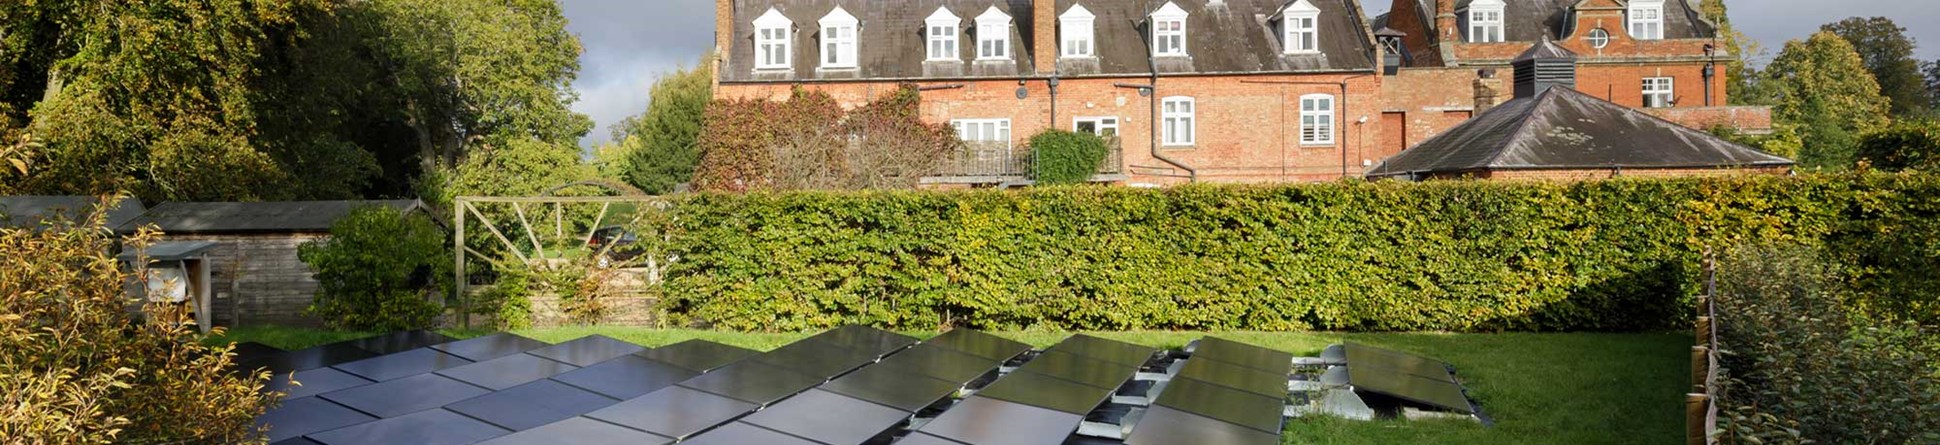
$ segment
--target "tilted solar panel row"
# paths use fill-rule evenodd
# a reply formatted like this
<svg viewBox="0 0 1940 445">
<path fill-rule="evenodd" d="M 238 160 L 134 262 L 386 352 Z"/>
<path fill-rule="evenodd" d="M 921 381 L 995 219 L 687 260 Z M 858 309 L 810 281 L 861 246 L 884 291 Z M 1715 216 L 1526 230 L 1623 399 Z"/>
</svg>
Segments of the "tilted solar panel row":
<svg viewBox="0 0 1940 445">
<path fill-rule="evenodd" d="M 1059 444 L 1065 442 L 1092 411 L 1104 403 L 1159 351 L 1149 348 L 1080 334 L 1066 339 L 975 394 L 962 400 L 897 443 L 902 444 L 999 444 L 1006 445 Z"/>
<path fill-rule="evenodd" d="M 1188 443 L 1211 445 L 1272 445 L 1280 443 L 1285 401 L 1288 396 L 1287 382 L 1292 360 L 1291 354 L 1237 342 L 1208 337 L 1197 342 L 1192 354 L 1174 376 L 1157 390 L 1159 394 L 1135 424 L 1124 442 L 1128 445 L 1151 445 Z"/>
</svg>

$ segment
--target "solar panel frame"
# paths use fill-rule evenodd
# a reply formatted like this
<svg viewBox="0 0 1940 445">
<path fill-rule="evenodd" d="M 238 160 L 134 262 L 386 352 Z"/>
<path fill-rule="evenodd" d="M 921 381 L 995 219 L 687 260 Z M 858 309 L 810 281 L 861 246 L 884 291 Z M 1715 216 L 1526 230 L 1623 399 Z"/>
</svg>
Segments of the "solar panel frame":
<svg viewBox="0 0 1940 445">
<path fill-rule="evenodd" d="M 431 346 L 431 348 L 466 359 L 476 361 L 485 361 L 548 346 L 545 342 L 507 333 L 496 333 L 489 335 Z"/>
<path fill-rule="evenodd" d="M 811 389 L 741 419 L 741 422 L 828 444 L 860 444 L 883 434 L 901 421 L 909 418 L 912 413 L 824 390 Z"/>
<path fill-rule="evenodd" d="M 926 344 L 920 344 L 883 359 L 879 362 L 864 369 L 866 371 L 871 368 L 892 368 L 953 382 L 968 382 L 992 373 L 1000 366 L 1003 362 L 944 347 Z"/>
<path fill-rule="evenodd" d="M 820 388 L 829 391 L 913 413 L 934 404 L 956 392 L 963 384 L 938 379 L 903 369 L 880 364 L 870 366 L 824 384 Z"/>
<path fill-rule="evenodd" d="M 1414 402 L 1460 412 L 1473 413 L 1474 408 L 1459 385 L 1446 381 L 1419 376 L 1391 369 L 1381 368 L 1360 369 L 1353 367 L 1351 360 L 1347 370 L 1350 383 L 1357 391 L 1370 391 Z"/>
<path fill-rule="evenodd" d="M 1387 369 L 1428 379 L 1443 381 L 1453 384 L 1459 383 L 1453 376 L 1447 363 L 1442 362 L 1411 354 L 1371 347 L 1348 342 L 1344 347 L 1347 357 L 1347 364 L 1350 370 L 1357 369 Z"/>
<path fill-rule="evenodd" d="M 634 355 L 628 355 L 615 358 L 601 363 L 552 376 L 553 380 L 622 400 L 640 396 L 684 381 L 701 374 L 687 369 Z"/>
<path fill-rule="evenodd" d="M 1198 341 L 1191 357 L 1214 360 L 1247 367 L 1263 371 L 1284 374 L 1291 370 L 1292 354 L 1259 346 L 1213 337 L 1204 337 Z"/>
<path fill-rule="evenodd" d="M 1173 378 L 1154 401 L 1154 405 L 1172 408 L 1224 422 L 1252 428 L 1264 432 L 1277 434 L 1283 425 L 1284 399 L 1274 398 L 1186 378 Z"/>
<path fill-rule="evenodd" d="M 1288 385 L 1289 375 L 1285 373 L 1277 374 L 1231 363 L 1207 359 L 1196 358 L 1187 360 L 1186 364 L 1175 377 L 1193 379 L 1275 398 L 1284 398 L 1289 394 Z"/>
<path fill-rule="evenodd" d="M 441 407 L 447 404 L 486 394 L 490 390 L 436 374 L 421 374 L 414 376 L 321 394 L 317 396 L 369 414 L 384 418 L 396 417 L 415 412 Z"/>
<path fill-rule="evenodd" d="M 1022 365 L 1016 372 L 1040 374 L 1107 390 L 1116 390 L 1135 375 L 1137 370 L 1123 364 L 1082 356 L 1061 351 L 1053 350 L 1039 355 Z"/>
<path fill-rule="evenodd" d="M 965 399 L 919 429 L 922 433 L 971 445 L 1060 445 L 1073 433 L 1084 419 L 1082 415 L 979 396 L 973 396 Z"/>
<path fill-rule="evenodd" d="M 466 445 L 504 435 L 511 432 L 487 423 L 448 411 L 440 409 L 419 412 L 404 416 L 373 421 L 309 435 L 307 437 L 325 445 Z"/>
<path fill-rule="evenodd" d="M 705 372 L 760 353 L 753 350 L 700 339 L 693 339 L 636 353 L 635 355 L 680 367 L 697 372 Z"/>
<path fill-rule="evenodd" d="M 619 400 L 551 380 L 538 380 L 518 386 L 446 405 L 446 409 L 513 431 L 528 430 L 584 414 L 619 402 Z"/>
<path fill-rule="evenodd" d="M 590 412 L 583 416 L 651 433 L 680 440 L 755 410 L 758 405 L 698 390 L 676 385 Z"/>
<path fill-rule="evenodd" d="M 573 417 L 539 427 L 502 436 L 479 443 L 479 445 L 664 445 L 673 443 L 673 439 L 585 417 Z"/>
<path fill-rule="evenodd" d="M 335 365 L 334 368 L 374 381 L 381 382 L 432 372 L 443 369 L 473 363 L 472 361 L 429 348 L 421 348 Z"/>
<path fill-rule="evenodd" d="M 920 432 L 913 432 L 893 443 L 897 445 L 964 445 L 962 442 L 946 439 Z"/>
<path fill-rule="evenodd" d="M 545 347 L 528 351 L 526 353 L 582 367 L 599 363 L 619 356 L 633 354 L 646 350 L 647 348 L 603 335 L 592 335 Z"/>
<path fill-rule="evenodd" d="M 765 354 L 755 356 L 750 360 L 800 372 L 805 375 L 816 376 L 824 379 L 850 371 L 865 365 L 876 359 L 874 354 L 811 339 L 796 342 L 776 349 Z"/>
<path fill-rule="evenodd" d="M 546 379 L 562 373 L 578 369 L 576 366 L 529 354 L 516 354 L 444 369 L 435 373 L 496 391 L 515 387 L 538 380 Z"/>
<path fill-rule="evenodd" d="M 823 445 L 822 443 L 741 422 L 732 422 L 694 437 L 681 443 L 685 445 L 749 445 L 753 444 L 768 445 Z"/>
<path fill-rule="evenodd" d="M 1000 379 L 976 393 L 977 396 L 1017 403 L 1079 415 L 1084 415 L 1094 410 L 1109 398 L 1112 391 L 1045 375 L 1030 373 L 1013 373 Z"/>
</svg>

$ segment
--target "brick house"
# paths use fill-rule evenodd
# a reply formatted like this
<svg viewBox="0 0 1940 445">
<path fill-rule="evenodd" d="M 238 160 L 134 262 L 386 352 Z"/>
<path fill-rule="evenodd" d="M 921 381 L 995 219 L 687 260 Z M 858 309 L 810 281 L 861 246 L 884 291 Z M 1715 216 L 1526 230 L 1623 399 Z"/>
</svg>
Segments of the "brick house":
<svg viewBox="0 0 1940 445">
<path fill-rule="evenodd" d="M 971 146 L 926 183 L 992 186 L 1027 179 L 1028 137 L 1048 128 L 1093 132 L 1115 138 L 1117 149 L 1095 180 L 1143 186 L 1189 182 L 1275 182 L 1322 180 L 1358 176 L 1369 165 L 1399 151 L 1401 147 L 1378 148 L 1382 96 L 1378 49 L 1356 0 L 717 0 L 718 99 L 786 98 L 794 87 L 826 91 L 848 108 L 859 105 L 907 83 L 922 90 L 924 119 L 951 123 Z"/>
<path fill-rule="evenodd" d="M 1753 133 L 1771 129 L 1769 108 L 1727 106 L 1725 79 L 1716 62 L 1729 56 L 1722 53 L 1716 27 L 1695 8 L 1696 0 L 1394 0 L 1391 12 L 1375 19 L 1372 25 L 1387 53 L 1384 69 L 1381 148 L 1406 147 L 1424 141 L 1489 108 L 1507 96 L 1503 87 L 1510 60 L 1545 39 L 1576 54 L 1576 91 L 1608 102 L 1635 108 L 1691 128 L 1726 126 Z"/>
<path fill-rule="evenodd" d="M 1745 174 L 1776 174 L 1788 172 L 1795 162 L 1753 149 L 1575 89 L 1577 56 L 1555 42 L 1542 41 L 1514 60 L 1514 98 L 1382 162 L 1366 174 L 1369 179 L 1391 178 L 1409 180 L 1474 178 L 1484 179 L 1588 180 L 1627 176 L 1699 176 Z"/>
</svg>

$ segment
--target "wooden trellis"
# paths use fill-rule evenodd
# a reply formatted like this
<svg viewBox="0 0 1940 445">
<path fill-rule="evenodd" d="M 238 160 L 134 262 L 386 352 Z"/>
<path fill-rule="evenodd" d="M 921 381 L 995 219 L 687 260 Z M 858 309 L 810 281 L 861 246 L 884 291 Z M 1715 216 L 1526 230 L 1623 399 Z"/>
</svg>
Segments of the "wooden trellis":
<svg viewBox="0 0 1940 445">
<path fill-rule="evenodd" d="M 469 282 L 467 272 L 467 260 L 474 257 L 497 264 L 494 258 L 468 246 L 466 233 L 468 218 L 475 218 L 523 267 L 533 267 L 536 260 L 546 259 L 545 241 L 568 241 L 567 235 L 579 236 L 570 240 L 581 243 L 591 242 L 610 214 L 614 204 L 626 203 L 637 204 L 634 214 L 623 226 L 629 227 L 637 223 L 648 209 L 664 209 L 668 203 L 664 198 L 653 196 L 548 197 L 459 197 L 454 200 L 453 221 L 454 283 L 459 302 L 460 326 L 470 328 Z M 509 222 L 516 222 L 525 236 L 523 240 L 515 241 L 502 230 L 500 224 L 478 208 L 478 204 L 509 204 L 516 218 Z M 583 236 L 576 232 L 569 234 L 566 229 L 566 207 L 570 205 L 596 205 L 601 207 Z M 528 208 L 551 212 L 551 231 L 543 231 L 545 220 L 539 219 L 540 226 L 534 226 L 535 219 L 529 216 Z M 521 245 L 527 242 L 534 256 L 526 255 Z M 602 246 L 602 251 L 594 254 L 604 254 L 611 244 Z M 550 232 L 550 236 L 542 240 L 541 233 Z"/>
</svg>

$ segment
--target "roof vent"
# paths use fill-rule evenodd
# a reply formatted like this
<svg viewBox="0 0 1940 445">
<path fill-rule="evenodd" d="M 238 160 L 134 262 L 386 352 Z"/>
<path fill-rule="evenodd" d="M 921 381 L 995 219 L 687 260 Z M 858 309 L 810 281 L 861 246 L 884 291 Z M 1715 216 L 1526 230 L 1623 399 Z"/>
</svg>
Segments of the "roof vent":
<svg viewBox="0 0 1940 445">
<path fill-rule="evenodd" d="M 1556 44 L 1546 38 L 1513 60 L 1515 98 L 1532 97 L 1552 87 L 1560 86 L 1575 89 L 1575 63 L 1577 56 L 1572 52 Z"/>
</svg>

